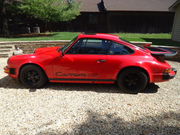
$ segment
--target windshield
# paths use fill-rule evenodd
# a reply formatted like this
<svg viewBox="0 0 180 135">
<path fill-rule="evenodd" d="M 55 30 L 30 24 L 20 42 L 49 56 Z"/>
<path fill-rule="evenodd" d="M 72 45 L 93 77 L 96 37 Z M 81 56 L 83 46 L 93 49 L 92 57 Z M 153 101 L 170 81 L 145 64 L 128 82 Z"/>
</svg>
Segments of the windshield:
<svg viewBox="0 0 180 135">
<path fill-rule="evenodd" d="M 77 39 L 77 36 L 73 39 L 67 44 L 62 48 L 60 50 L 63 52 L 67 51 L 65 50 L 68 49 L 71 44 Z"/>
</svg>

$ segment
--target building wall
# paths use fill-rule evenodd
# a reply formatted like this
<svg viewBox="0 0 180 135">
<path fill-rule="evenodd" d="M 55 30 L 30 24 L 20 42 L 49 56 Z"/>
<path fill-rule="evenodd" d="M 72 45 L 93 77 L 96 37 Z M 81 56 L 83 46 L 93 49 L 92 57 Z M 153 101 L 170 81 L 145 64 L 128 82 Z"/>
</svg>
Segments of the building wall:
<svg viewBox="0 0 180 135">
<path fill-rule="evenodd" d="M 176 12 L 174 20 L 174 23 L 172 35 L 172 39 L 175 41 L 179 41 L 180 43 L 180 3 L 176 9 Z"/>
<path fill-rule="evenodd" d="M 172 30 L 174 13 L 166 12 L 110 12 L 108 16 L 109 26 L 109 31 L 112 32 L 137 33 L 170 33 Z"/>
<path fill-rule="evenodd" d="M 68 30 L 71 31 L 79 31 L 96 33 L 97 32 L 105 32 L 112 33 L 116 32 L 133 33 L 171 33 L 172 31 L 173 21 L 174 17 L 174 13 L 170 12 L 121 12 L 115 11 L 117 12 L 97 12 L 93 13 L 87 12 L 81 13 L 81 15 L 76 19 L 70 23 L 60 24 L 62 25 L 58 28 L 62 28 L 66 31 Z"/>
</svg>

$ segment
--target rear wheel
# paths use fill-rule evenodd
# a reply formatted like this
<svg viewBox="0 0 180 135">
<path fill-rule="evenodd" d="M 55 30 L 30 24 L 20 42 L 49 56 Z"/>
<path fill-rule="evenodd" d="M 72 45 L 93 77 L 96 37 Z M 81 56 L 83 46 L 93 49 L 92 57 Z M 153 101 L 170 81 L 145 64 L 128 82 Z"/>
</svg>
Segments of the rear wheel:
<svg viewBox="0 0 180 135">
<path fill-rule="evenodd" d="M 27 87 L 32 88 L 38 88 L 42 87 L 46 84 L 48 80 L 47 77 L 41 68 L 37 66 L 33 65 L 28 65 L 24 67 L 23 67 L 20 73 L 20 74 L 19 78 L 22 83 Z"/>
<path fill-rule="evenodd" d="M 120 89 L 126 92 L 131 93 L 137 93 L 144 90 L 146 87 L 148 83 L 148 78 L 146 74 L 146 73 L 139 69 L 133 68 L 129 69 L 127 69 L 122 72 L 118 77 L 117 82 Z"/>
</svg>

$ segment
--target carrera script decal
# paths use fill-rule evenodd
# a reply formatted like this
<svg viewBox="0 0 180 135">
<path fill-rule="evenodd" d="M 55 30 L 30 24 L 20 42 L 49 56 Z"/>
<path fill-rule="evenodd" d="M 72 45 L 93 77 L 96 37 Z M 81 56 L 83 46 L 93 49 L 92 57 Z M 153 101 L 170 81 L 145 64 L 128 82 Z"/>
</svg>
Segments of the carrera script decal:
<svg viewBox="0 0 180 135">
<path fill-rule="evenodd" d="M 95 73 L 92 74 L 80 73 L 81 74 L 75 73 L 66 73 L 58 72 L 57 71 L 56 76 L 63 77 L 94 77 L 99 75 Z"/>
</svg>

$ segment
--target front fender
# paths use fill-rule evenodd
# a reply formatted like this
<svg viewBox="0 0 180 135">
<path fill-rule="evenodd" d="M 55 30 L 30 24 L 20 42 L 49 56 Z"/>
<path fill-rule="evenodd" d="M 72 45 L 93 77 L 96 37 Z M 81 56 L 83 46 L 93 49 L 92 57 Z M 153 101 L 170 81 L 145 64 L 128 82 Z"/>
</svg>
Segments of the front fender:
<svg viewBox="0 0 180 135">
<path fill-rule="evenodd" d="M 11 58 L 9 64 L 8 62 L 8 67 L 11 68 L 15 68 L 16 70 L 16 75 L 12 75 L 14 76 L 10 75 L 14 78 L 18 78 L 20 73 L 20 69 L 21 70 L 23 66 L 30 64 L 36 65 L 43 69 L 47 76 L 50 77 L 51 77 L 53 69 L 52 71 L 52 58 L 47 57 L 43 57 L 34 55 L 23 55 L 21 56 L 15 56 Z"/>
</svg>

